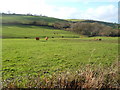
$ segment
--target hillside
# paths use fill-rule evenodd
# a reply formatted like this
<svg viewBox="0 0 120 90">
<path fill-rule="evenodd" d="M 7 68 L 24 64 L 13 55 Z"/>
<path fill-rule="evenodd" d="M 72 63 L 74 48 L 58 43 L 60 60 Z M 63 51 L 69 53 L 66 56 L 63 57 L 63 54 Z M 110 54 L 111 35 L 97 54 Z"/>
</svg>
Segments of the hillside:
<svg viewBox="0 0 120 90">
<path fill-rule="evenodd" d="M 2 14 L 2 23 L 5 24 L 9 23 L 7 24 L 14 23 L 12 24 L 17 23 L 27 24 L 37 21 L 35 22 L 39 21 L 43 21 L 48 23 L 48 25 L 51 25 L 55 23 L 55 22 L 68 23 L 85 22 L 86 23 L 96 23 L 103 24 L 108 26 L 115 27 L 113 28 L 117 27 L 117 24 L 116 23 L 106 22 L 101 21 L 91 20 L 77 19 L 60 19 L 51 17 L 43 16 L 35 16 L 31 15 L 17 14 Z"/>
<path fill-rule="evenodd" d="M 102 24 L 113 27 L 114 28 L 116 28 L 118 24 L 114 23 L 101 21 L 91 20 L 78 19 L 65 19 L 68 21 L 75 23 L 79 22 L 84 23 L 82 22 L 87 23 L 97 23 Z"/>
<path fill-rule="evenodd" d="M 2 37 L 5 38 L 34 38 L 36 37 L 45 38 L 46 36 L 50 38 L 63 38 L 61 37 L 68 38 L 78 38 L 79 36 L 80 35 L 73 33 L 75 32 L 66 31 L 52 28 L 45 26 L 39 26 L 25 25 L 5 25 L 1 28 L 3 28 L 2 31 Z"/>
<path fill-rule="evenodd" d="M 54 18 L 45 16 L 37 16 L 29 15 L 15 14 L 2 14 L 2 23 L 5 24 L 16 23 L 29 24 L 30 22 L 37 21 L 44 21 L 48 23 L 50 25 L 54 23 L 55 22 L 68 22 L 66 20 Z M 0 19 L 1 19 L 1 18 L 0 17 Z"/>
<path fill-rule="evenodd" d="M 31 38 L 40 36 L 43 37 L 49 36 L 50 37 L 71 37 L 71 38 L 75 37 L 79 37 L 80 35 L 93 36 L 120 36 L 118 35 L 117 34 L 118 30 L 112 30 L 112 28 L 115 29 L 117 29 L 117 24 L 114 23 L 104 22 L 92 20 L 68 19 L 67 20 L 54 18 L 53 17 L 41 16 L 30 15 L 18 14 L 2 14 L 2 18 L 0 16 L 0 19 L 2 19 L 3 30 L 3 38 L 16 38 L 14 37 L 20 38 L 27 37 Z M 58 31 L 60 33 L 55 35 L 54 35 L 54 31 Z M 78 23 L 76 22 L 80 22 L 80 24 Z M 83 27 L 84 24 L 84 29 Z M 91 31 L 90 29 L 91 26 Z M 78 28 L 79 26 L 79 30 Z M 93 23 L 95 24 L 92 24 Z M 102 26 L 103 25 L 105 26 Z M 107 27 L 108 26 L 110 27 Z M 88 29 L 85 29 L 86 28 Z M 81 30 L 83 31 L 80 31 Z M 66 34 L 63 34 L 64 33 Z"/>
<path fill-rule="evenodd" d="M 1 19 L 2 19 L 2 26 L 3 24 L 2 31 L 2 37 L 5 38 L 33 38 L 38 37 L 43 38 L 47 36 L 47 37 L 54 38 L 62 38 L 60 37 L 69 38 L 74 38 L 79 37 L 79 35 L 74 33 L 75 32 L 66 31 L 58 29 L 56 29 L 52 26 L 51 25 L 56 22 L 67 22 L 67 21 L 60 19 L 50 17 L 42 16 L 35 16 L 29 15 L 13 14 L 3 14 Z M 33 23 L 36 22 L 40 22 L 38 23 L 42 22 L 43 25 L 37 25 Z"/>
</svg>

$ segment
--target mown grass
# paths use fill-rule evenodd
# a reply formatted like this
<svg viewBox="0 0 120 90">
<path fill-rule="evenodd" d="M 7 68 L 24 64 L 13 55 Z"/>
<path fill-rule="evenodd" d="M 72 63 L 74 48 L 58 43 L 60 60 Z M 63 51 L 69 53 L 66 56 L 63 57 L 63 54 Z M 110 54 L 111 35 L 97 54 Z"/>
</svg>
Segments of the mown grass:
<svg viewBox="0 0 120 90">
<path fill-rule="evenodd" d="M 3 25 L 2 30 L 2 34 L 3 38 L 22 38 L 26 37 L 33 38 L 38 37 L 43 38 L 47 36 L 48 37 L 60 38 L 59 37 L 61 38 L 62 36 L 66 38 L 75 38 L 79 37 L 79 35 L 68 31 L 60 30 L 48 27 L 42 26 L 44 27 L 40 26 L 36 26 L 22 25 L 15 25 L 17 26 L 13 25 Z"/>
<path fill-rule="evenodd" d="M 18 87 L 27 87 L 25 83 L 29 83 L 28 77 L 33 78 L 32 80 L 40 75 L 40 80 L 44 78 L 46 74 L 52 75 L 55 73 L 67 71 L 70 71 L 72 73 L 71 71 L 77 70 L 79 70 L 79 66 L 81 66 L 85 67 L 86 64 L 90 64 L 91 65 L 95 64 L 96 65 L 101 64 L 101 68 L 108 67 L 110 67 L 114 61 L 117 61 L 118 55 L 118 43 L 117 38 L 108 38 L 104 37 L 103 36 L 102 41 L 95 41 L 94 38 L 78 38 L 80 39 L 74 38 L 75 39 L 69 38 L 49 38 L 48 42 L 44 39 L 39 39 L 41 40 L 37 41 L 34 39 L 3 39 L 3 49 L 2 47 L 3 53 L 3 62 L 2 60 L 3 65 L 2 69 L 3 69 L 2 73 L 3 81 L 4 81 L 3 86 L 9 86 L 10 82 L 18 82 Z M 20 82 L 16 81 L 18 77 L 19 78 L 23 79 Z M 36 84 L 35 83 L 34 81 L 32 85 Z"/>
</svg>

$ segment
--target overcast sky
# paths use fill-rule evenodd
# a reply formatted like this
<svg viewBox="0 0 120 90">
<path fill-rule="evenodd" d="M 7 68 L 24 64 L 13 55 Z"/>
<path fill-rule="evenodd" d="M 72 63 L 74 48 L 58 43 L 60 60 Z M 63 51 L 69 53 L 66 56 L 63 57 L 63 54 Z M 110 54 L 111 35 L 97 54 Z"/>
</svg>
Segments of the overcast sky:
<svg viewBox="0 0 120 90">
<path fill-rule="evenodd" d="M 63 19 L 88 19 L 104 21 L 111 22 L 118 22 L 118 1 L 120 0 L 1 0 L 0 3 L 0 12 L 5 12 L 6 14 L 9 10 L 12 13 L 25 14 L 29 13 L 34 14 L 41 15 L 39 14 L 45 15 L 51 17 L 53 17 Z"/>
</svg>

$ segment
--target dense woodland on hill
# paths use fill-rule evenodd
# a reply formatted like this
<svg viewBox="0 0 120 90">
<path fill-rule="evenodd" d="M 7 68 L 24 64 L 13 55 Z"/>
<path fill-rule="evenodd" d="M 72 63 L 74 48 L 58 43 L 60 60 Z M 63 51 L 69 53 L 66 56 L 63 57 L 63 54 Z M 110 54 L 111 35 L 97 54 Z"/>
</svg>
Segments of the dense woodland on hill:
<svg viewBox="0 0 120 90">
<path fill-rule="evenodd" d="M 3 25 L 6 24 L 15 24 L 13 25 L 19 24 L 30 25 L 45 26 L 54 28 L 63 30 L 75 32 L 75 33 L 84 35 L 92 37 L 93 36 L 109 36 L 113 37 L 120 36 L 119 28 L 119 24 L 113 23 L 104 22 L 100 21 L 88 20 L 81 20 L 81 21 L 76 19 L 76 22 L 73 18 L 73 22 L 71 18 L 71 20 L 66 20 L 60 19 L 44 16 L 38 16 L 30 14 L 23 15 L 21 14 L 8 14 L 2 13 L 2 21 Z"/>
</svg>

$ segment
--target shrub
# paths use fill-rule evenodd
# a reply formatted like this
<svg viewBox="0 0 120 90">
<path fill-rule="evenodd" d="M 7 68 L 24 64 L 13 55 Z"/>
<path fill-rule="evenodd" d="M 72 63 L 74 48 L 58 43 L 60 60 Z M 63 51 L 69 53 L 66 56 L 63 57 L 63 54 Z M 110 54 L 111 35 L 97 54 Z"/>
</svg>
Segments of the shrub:
<svg viewBox="0 0 120 90">
<path fill-rule="evenodd" d="M 75 23 L 71 25 L 71 29 L 70 27 L 69 30 L 75 32 L 79 34 L 90 36 L 119 36 L 118 30 L 117 29 L 113 29 L 112 27 L 97 23 L 83 23 L 77 22 L 79 23 Z"/>
</svg>

